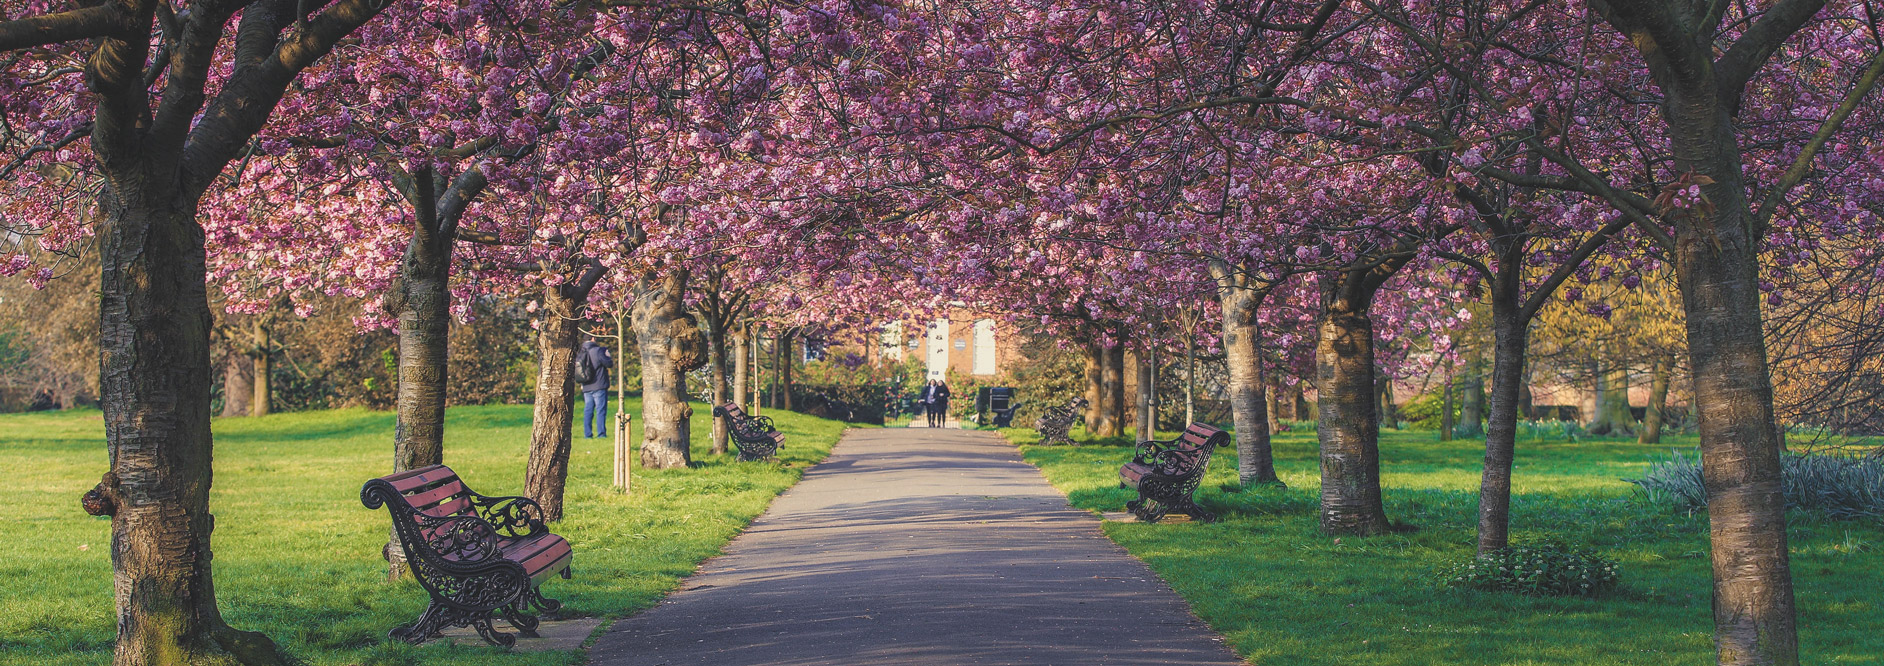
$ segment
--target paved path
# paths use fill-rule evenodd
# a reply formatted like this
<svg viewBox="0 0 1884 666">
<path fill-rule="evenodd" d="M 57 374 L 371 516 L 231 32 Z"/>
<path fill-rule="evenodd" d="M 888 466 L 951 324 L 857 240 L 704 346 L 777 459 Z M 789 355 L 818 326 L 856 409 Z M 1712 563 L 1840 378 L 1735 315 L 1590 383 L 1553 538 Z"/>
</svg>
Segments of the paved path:
<svg viewBox="0 0 1884 666">
<path fill-rule="evenodd" d="M 1106 664 L 1231 665 L 1240 663 L 1161 580 L 1101 534 L 1097 517 L 1075 510 L 1006 444 L 988 432 L 900 428 L 850 431 L 827 461 L 814 468 L 726 549 L 659 606 L 615 624 L 588 652 L 597 666 L 883 664 L 912 665 L 1017 664 Z"/>
</svg>

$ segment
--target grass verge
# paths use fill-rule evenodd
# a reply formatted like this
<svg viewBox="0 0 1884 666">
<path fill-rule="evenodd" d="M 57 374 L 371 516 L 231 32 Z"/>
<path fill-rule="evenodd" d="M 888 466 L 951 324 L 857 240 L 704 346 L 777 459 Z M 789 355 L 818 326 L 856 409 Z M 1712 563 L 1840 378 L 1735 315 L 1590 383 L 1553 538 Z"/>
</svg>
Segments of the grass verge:
<svg viewBox="0 0 1884 666">
<path fill-rule="evenodd" d="M 1520 442 L 1514 481 L 1513 536 L 1519 541 L 1555 538 L 1592 547 L 1622 563 L 1621 589 L 1596 598 L 1545 598 L 1442 588 L 1437 570 L 1473 555 L 1477 492 L 1482 441 L 1436 442 L 1433 433 L 1385 432 L 1381 443 L 1387 515 L 1413 531 L 1372 538 L 1331 538 L 1318 532 L 1319 469 L 1311 424 L 1275 438 L 1277 469 L 1288 487 L 1238 488 L 1234 449 L 1219 449 L 1199 493 L 1199 501 L 1225 518 L 1218 524 L 1106 522 L 1104 532 L 1169 582 L 1244 657 L 1257 664 L 1491 664 L 1512 665 L 1713 663 L 1707 521 L 1640 501 L 1621 478 L 1639 476 L 1652 458 L 1695 446 L 1692 437 L 1654 446 L 1619 440 Z M 1789 533 L 1805 664 L 1884 664 L 1884 575 L 1884 524 L 1843 522 L 1795 512 Z M 1031 429 L 1002 430 L 1077 508 L 1117 512 L 1136 494 L 1117 487 L 1117 468 L 1133 455 L 1128 443 L 1042 448 Z"/>
<path fill-rule="evenodd" d="M 428 597 L 415 583 L 386 584 L 380 551 L 390 523 L 385 510 L 367 511 L 359 502 L 361 484 L 390 470 L 394 414 L 362 410 L 336 410 L 217 420 L 212 507 L 218 527 L 214 539 L 216 589 L 223 616 L 236 628 L 265 632 L 296 657 L 313 666 L 454 664 L 542 666 L 578 663 L 577 653 L 505 653 L 488 647 L 412 646 L 387 641 L 386 630 L 417 617 Z M 545 582 L 546 594 L 565 603 L 561 617 L 619 617 L 651 606 L 724 545 L 833 446 L 846 424 L 785 412 L 767 412 L 789 437 L 777 463 L 734 463 L 731 455 L 709 456 L 710 408 L 695 403 L 692 470 L 635 470 L 632 495 L 612 490 L 612 440 L 581 438 L 578 425 L 570 463 L 564 519 L 552 528 L 575 546 L 574 579 Z M 115 634 L 108 519 L 84 515 L 77 500 L 108 467 L 102 418 L 97 410 L 1 416 L 0 493 L 11 505 L 0 521 L 0 665 L 73 666 L 108 663 Z M 521 494 L 532 415 L 528 404 L 452 408 L 447 417 L 445 459 L 475 490 L 490 495 Z M 629 441 L 640 443 L 638 418 Z M 638 414 L 640 401 L 630 398 L 627 408 Z"/>
</svg>

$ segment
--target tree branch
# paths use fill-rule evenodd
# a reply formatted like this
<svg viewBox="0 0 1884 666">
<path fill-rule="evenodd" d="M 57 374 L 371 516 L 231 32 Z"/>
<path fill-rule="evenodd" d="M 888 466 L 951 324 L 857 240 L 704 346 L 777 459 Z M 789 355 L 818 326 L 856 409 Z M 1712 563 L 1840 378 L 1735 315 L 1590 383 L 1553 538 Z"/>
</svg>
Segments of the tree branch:
<svg viewBox="0 0 1884 666">
<path fill-rule="evenodd" d="M 106 36 L 128 28 L 117 3 L 103 3 L 68 11 L 0 22 L 0 52 L 20 50 Z"/>
</svg>

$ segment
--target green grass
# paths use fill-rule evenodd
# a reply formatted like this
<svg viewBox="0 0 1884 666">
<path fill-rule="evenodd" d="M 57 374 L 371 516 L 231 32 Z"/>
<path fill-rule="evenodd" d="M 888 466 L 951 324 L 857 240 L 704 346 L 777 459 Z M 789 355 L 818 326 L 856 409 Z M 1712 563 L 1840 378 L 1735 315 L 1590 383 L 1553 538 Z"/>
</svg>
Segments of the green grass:
<svg viewBox="0 0 1884 666">
<path fill-rule="evenodd" d="M 478 664 L 529 666 L 577 663 L 576 653 L 511 654 L 486 647 L 409 646 L 387 642 L 385 631 L 417 616 L 428 597 L 415 583 L 386 584 L 380 550 L 390 524 L 385 510 L 367 511 L 359 501 L 361 484 L 390 470 L 394 415 L 383 411 L 335 410 L 216 421 L 215 480 L 211 502 L 218 528 L 214 536 L 215 583 L 222 613 L 235 628 L 264 631 L 297 658 L 313 665 Z M 693 469 L 635 472 L 631 496 L 612 490 L 612 443 L 608 438 L 582 439 L 577 425 L 565 500 L 566 518 L 553 527 L 575 546 L 574 579 L 545 582 L 545 592 L 566 604 L 559 616 L 623 616 L 652 605 L 713 554 L 831 449 L 845 424 L 786 412 L 770 413 L 789 438 L 779 456 L 785 464 L 733 462 L 732 457 L 706 455 L 711 419 L 708 407 L 695 403 Z M 100 412 L 77 411 L 1 416 L 0 493 L 10 504 L 0 520 L 0 665 L 66 666 L 109 663 L 114 628 L 108 519 L 83 515 L 77 500 L 108 467 Z M 521 493 L 531 421 L 531 406 L 454 407 L 448 414 L 445 459 L 473 489 L 492 496 Z M 639 419 L 629 441 L 640 442 Z"/>
<path fill-rule="evenodd" d="M 1237 489 L 1234 449 L 1219 449 L 1198 498 L 1225 518 L 1218 524 L 1106 522 L 1104 532 L 1168 581 L 1243 656 L 1256 664 L 1711 664 L 1711 596 L 1706 519 L 1644 504 L 1621 479 L 1642 473 L 1651 458 L 1695 445 L 1692 437 L 1652 446 L 1617 440 L 1520 443 L 1514 481 L 1513 536 L 1520 541 L 1554 537 L 1593 547 L 1622 563 L 1622 589 L 1598 598 L 1545 598 L 1440 588 L 1434 570 L 1472 556 L 1482 441 L 1438 442 L 1434 433 L 1386 432 L 1381 445 L 1386 509 L 1390 519 L 1413 530 L 1374 538 L 1331 538 L 1317 532 L 1319 477 L 1313 426 L 1300 426 L 1275 441 L 1278 472 L 1289 488 Z M 1804 661 L 1813 664 L 1884 664 L 1884 525 L 1838 522 L 1796 513 L 1791 524 L 1792 562 Z M 1003 430 L 1078 508 L 1119 512 L 1134 493 L 1117 488 L 1117 468 L 1132 456 L 1128 446 L 1040 447 L 1032 430 Z"/>
</svg>

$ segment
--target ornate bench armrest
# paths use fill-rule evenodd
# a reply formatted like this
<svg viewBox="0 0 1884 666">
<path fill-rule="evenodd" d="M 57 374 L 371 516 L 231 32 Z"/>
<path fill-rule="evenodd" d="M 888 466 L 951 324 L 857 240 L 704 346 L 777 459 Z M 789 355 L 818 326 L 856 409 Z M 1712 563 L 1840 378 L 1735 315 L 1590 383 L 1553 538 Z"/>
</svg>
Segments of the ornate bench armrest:
<svg viewBox="0 0 1884 666">
<path fill-rule="evenodd" d="M 548 531 L 543 519 L 544 513 L 540 506 L 530 498 L 518 496 L 486 496 L 472 494 L 470 500 L 479 517 L 488 522 L 498 535 L 508 538 L 519 538 L 535 536 Z"/>
<path fill-rule="evenodd" d="M 1165 463 L 1168 456 L 1176 446 L 1178 440 L 1148 440 L 1137 444 L 1137 451 L 1132 461 L 1156 467 Z"/>
<path fill-rule="evenodd" d="M 777 431 L 770 416 L 750 416 L 750 420 L 754 426 L 761 429 L 766 432 Z"/>
<path fill-rule="evenodd" d="M 501 558 L 497 531 L 490 522 L 476 516 L 466 515 L 435 516 L 421 512 L 411 512 L 412 526 L 416 528 L 404 541 L 416 541 L 428 551 L 425 558 L 439 565 L 453 569 L 474 566 Z M 415 544 L 408 543 L 408 549 Z"/>
</svg>

